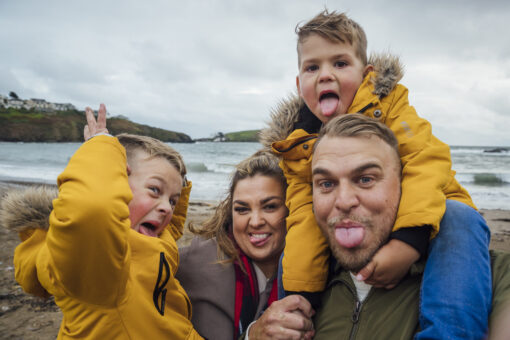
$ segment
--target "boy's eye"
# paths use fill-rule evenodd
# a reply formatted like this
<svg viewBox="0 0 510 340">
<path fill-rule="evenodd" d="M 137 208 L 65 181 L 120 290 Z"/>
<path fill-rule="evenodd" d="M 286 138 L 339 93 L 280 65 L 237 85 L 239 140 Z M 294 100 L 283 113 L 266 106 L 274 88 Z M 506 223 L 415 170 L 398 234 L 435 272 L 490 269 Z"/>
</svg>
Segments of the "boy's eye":
<svg viewBox="0 0 510 340">
<path fill-rule="evenodd" d="M 336 61 L 334 65 L 336 67 L 340 68 L 344 67 L 348 65 L 345 61 Z"/>
<path fill-rule="evenodd" d="M 306 65 L 305 71 L 310 72 L 316 71 L 318 68 L 318 66 L 316 65 L 308 65 L 307 67 Z"/>
</svg>

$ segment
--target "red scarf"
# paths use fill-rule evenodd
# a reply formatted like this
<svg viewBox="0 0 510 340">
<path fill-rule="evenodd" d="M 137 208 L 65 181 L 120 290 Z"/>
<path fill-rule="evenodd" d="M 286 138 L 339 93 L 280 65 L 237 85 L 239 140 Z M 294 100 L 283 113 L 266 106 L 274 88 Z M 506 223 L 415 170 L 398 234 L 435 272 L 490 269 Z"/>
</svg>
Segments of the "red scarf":
<svg viewBox="0 0 510 340">
<path fill-rule="evenodd" d="M 234 262 L 236 286 L 235 287 L 235 312 L 234 335 L 234 339 L 238 339 L 241 334 L 245 332 L 250 323 L 256 318 L 255 312 L 256 313 L 259 302 L 259 289 L 256 274 L 251 260 L 238 248 L 240 261 L 245 269 L 246 273 L 241 269 L 241 267 L 237 261 Z M 272 302 L 277 300 L 277 281 L 275 277 L 272 283 L 272 289 L 267 303 L 263 310 L 264 310 L 270 306 Z"/>
</svg>

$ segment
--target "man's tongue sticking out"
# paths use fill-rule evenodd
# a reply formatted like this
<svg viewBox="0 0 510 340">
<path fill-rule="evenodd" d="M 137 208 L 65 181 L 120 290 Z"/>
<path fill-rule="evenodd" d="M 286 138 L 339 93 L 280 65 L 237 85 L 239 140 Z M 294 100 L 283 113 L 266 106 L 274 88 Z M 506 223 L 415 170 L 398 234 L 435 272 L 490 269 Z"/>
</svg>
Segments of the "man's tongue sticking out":
<svg viewBox="0 0 510 340">
<path fill-rule="evenodd" d="M 335 238 L 338 243 L 342 246 L 348 248 L 352 248 L 360 245 L 363 240 L 365 233 L 365 229 L 362 227 L 352 227 L 346 228 L 342 227 L 335 229 Z"/>
<path fill-rule="evenodd" d="M 339 102 L 339 98 L 333 95 L 328 95 L 320 99 L 320 107 L 323 115 L 328 117 L 333 115 L 336 111 Z"/>
</svg>

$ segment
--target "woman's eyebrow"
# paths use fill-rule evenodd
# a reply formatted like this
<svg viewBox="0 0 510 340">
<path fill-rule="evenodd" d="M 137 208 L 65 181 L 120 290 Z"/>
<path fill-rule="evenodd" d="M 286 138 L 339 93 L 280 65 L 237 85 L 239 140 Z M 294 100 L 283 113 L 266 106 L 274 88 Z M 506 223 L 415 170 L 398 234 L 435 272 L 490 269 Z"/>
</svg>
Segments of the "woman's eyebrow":
<svg viewBox="0 0 510 340">
<path fill-rule="evenodd" d="M 261 200 L 260 202 L 263 204 L 268 202 L 274 199 L 282 200 L 282 197 L 278 196 L 271 196 Z"/>
</svg>

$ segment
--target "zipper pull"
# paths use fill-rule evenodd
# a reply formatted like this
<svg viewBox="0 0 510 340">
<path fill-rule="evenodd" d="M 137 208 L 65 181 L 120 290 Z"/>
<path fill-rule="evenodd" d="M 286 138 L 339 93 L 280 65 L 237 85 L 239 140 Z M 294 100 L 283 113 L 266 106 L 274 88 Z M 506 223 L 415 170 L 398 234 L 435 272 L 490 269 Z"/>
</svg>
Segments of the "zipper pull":
<svg viewBox="0 0 510 340">
<path fill-rule="evenodd" d="M 359 301 L 357 301 L 354 309 L 353 314 L 351 318 L 351 320 L 354 324 L 358 322 L 359 320 L 359 316 L 361 309 L 362 303 Z"/>
</svg>

